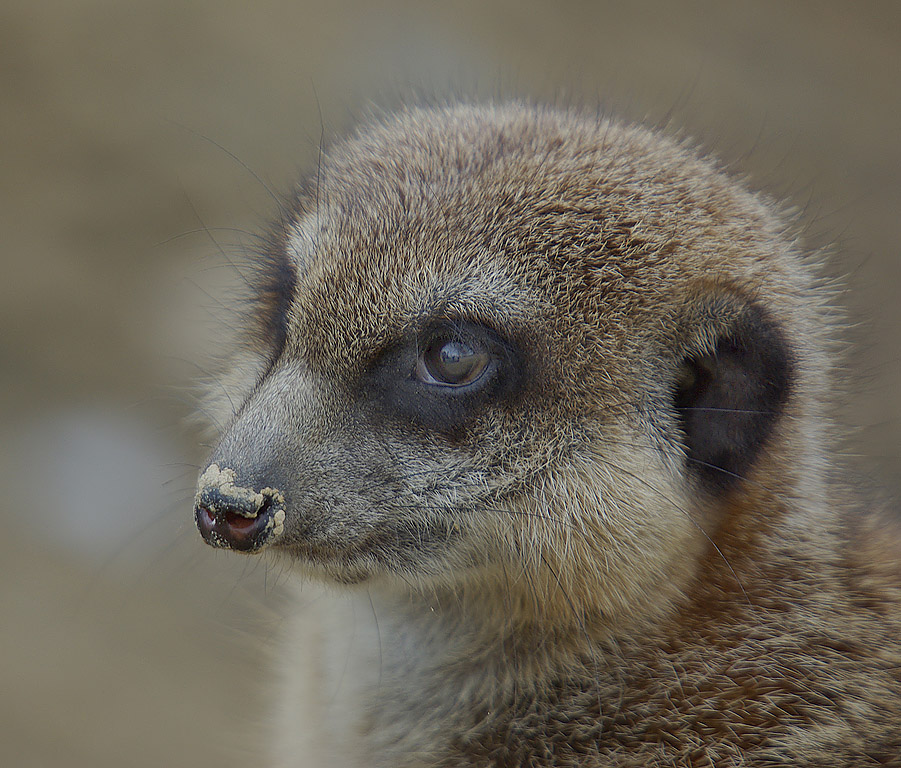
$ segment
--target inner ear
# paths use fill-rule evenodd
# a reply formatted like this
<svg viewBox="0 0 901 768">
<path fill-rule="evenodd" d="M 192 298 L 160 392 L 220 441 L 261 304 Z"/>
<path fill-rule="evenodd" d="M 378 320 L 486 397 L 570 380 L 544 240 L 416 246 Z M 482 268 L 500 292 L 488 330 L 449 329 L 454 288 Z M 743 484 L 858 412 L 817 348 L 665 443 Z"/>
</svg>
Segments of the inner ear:
<svg viewBox="0 0 901 768">
<path fill-rule="evenodd" d="M 695 473 L 711 488 L 725 490 L 736 484 L 745 476 L 764 448 L 783 410 L 791 389 L 794 365 L 790 351 L 779 326 L 757 307 L 749 306 L 740 313 L 718 339 L 713 350 L 687 356 L 682 362 L 675 384 L 674 400 L 685 434 L 689 460 Z"/>
</svg>

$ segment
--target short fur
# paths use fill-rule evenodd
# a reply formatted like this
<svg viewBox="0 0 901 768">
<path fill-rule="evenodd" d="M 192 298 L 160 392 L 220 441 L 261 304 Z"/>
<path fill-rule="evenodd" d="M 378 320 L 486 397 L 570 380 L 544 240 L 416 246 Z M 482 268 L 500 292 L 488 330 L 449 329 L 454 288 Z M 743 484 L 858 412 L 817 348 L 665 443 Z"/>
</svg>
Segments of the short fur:
<svg viewBox="0 0 901 768">
<path fill-rule="evenodd" d="M 199 509 L 198 525 L 212 544 L 240 523 L 244 545 L 276 553 L 309 579 L 342 586 L 317 601 L 315 584 L 303 584 L 277 664 L 285 692 L 275 731 L 277 765 L 474 766 L 901 766 L 901 549 L 896 515 L 871 508 L 838 478 L 829 408 L 832 310 L 783 213 L 687 147 L 646 129 L 570 112 L 516 105 L 411 109 L 363 129 L 324 157 L 317 177 L 296 195 L 271 241 L 250 341 L 239 354 L 258 363 L 226 372 L 236 408 L 211 459 L 246 489 L 285 497 L 284 532 L 250 527 L 258 509 Z M 422 381 L 423 349 L 449 340 L 486 350 L 491 362 L 477 385 L 460 389 Z"/>
</svg>

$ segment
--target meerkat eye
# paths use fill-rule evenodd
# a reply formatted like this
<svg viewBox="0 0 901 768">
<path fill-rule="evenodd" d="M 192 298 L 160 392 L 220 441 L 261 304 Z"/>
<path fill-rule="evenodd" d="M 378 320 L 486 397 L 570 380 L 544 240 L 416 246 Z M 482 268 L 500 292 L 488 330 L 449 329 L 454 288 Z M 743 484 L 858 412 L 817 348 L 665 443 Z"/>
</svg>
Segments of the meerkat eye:
<svg viewBox="0 0 901 768">
<path fill-rule="evenodd" d="M 468 426 L 495 408 L 508 405 L 525 384 L 528 358 L 518 345 L 487 325 L 462 319 L 441 319 L 418 328 L 414 332 L 385 349 L 365 374 L 365 396 L 373 407 L 373 414 L 382 413 L 399 417 L 398 425 L 422 427 L 455 439 L 463 439 Z"/>
<path fill-rule="evenodd" d="M 440 339 L 433 342 L 419 355 L 416 365 L 416 376 L 421 382 L 446 386 L 461 387 L 474 383 L 483 376 L 491 360 L 491 356 L 487 350 L 476 344 L 454 339 Z"/>
</svg>

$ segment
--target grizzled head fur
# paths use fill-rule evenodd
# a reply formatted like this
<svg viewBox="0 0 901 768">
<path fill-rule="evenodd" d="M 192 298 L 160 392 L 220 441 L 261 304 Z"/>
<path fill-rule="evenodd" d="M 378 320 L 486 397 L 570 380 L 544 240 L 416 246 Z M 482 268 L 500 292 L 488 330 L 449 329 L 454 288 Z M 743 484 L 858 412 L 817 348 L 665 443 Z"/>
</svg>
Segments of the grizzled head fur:
<svg viewBox="0 0 901 768">
<path fill-rule="evenodd" d="M 643 129 L 593 117 L 516 105 L 416 110 L 367 127 L 323 158 L 318 176 L 299 190 L 268 248 L 247 350 L 259 363 L 243 381 L 199 488 L 195 513 L 200 530 L 211 545 L 284 554 L 306 573 L 344 583 L 394 580 L 415 589 L 474 589 L 487 596 L 504 593 L 505 615 L 646 616 L 666 606 L 691 577 L 704 551 L 727 548 L 729 532 L 743 525 L 741 498 L 759 493 L 761 483 L 782 497 L 816 498 L 820 474 L 813 447 L 823 436 L 813 432 L 822 376 L 821 310 L 806 269 L 772 206 L 735 184 L 692 150 Z"/>
</svg>

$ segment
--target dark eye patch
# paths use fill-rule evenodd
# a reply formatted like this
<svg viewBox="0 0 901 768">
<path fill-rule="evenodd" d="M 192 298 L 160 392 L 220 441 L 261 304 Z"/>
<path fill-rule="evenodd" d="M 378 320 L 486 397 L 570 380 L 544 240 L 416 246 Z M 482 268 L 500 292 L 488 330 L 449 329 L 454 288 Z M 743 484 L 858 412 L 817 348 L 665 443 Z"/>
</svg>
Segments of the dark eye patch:
<svg viewBox="0 0 901 768">
<path fill-rule="evenodd" d="M 288 256 L 286 242 L 289 235 L 286 226 L 281 226 L 265 242 L 265 247 L 246 277 L 253 299 L 255 323 L 254 330 L 255 338 L 260 347 L 269 350 L 270 364 L 282 353 L 287 338 L 288 312 L 297 284 L 297 275 L 295 267 Z"/>
<path fill-rule="evenodd" d="M 476 416 L 490 406 L 501 403 L 518 391 L 524 381 L 525 361 L 518 347 L 495 331 L 483 325 L 466 321 L 431 323 L 417 333 L 410 334 L 385 350 L 366 374 L 361 389 L 370 412 L 376 419 L 389 419 L 403 426 L 428 430 L 455 440 L 461 439 Z M 430 377 L 423 377 L 423 365 L 433 365 Z M 446 352 L 442 369 L 440 362 L 442 351 Z M 463 355 L 454 360 L 454 352 Z M 470 370 L 470 366 L 477 366 L 479 370 Z M 466 360 L 470 353 L 475 359 Z M 441 381 L 443 375 L 451 380 Z"/>
</svg>

